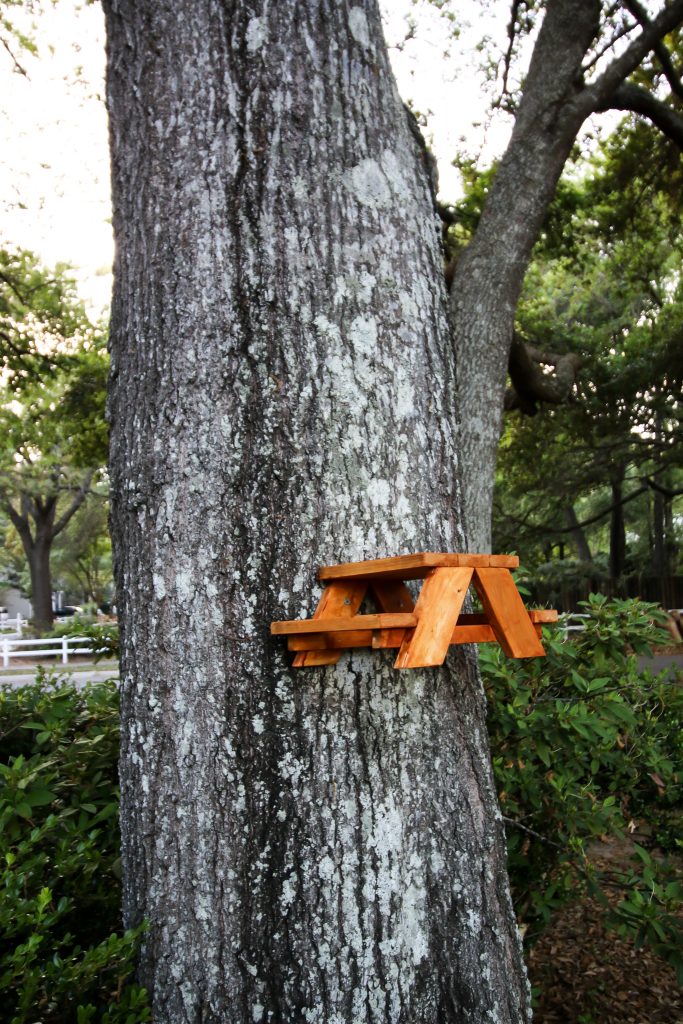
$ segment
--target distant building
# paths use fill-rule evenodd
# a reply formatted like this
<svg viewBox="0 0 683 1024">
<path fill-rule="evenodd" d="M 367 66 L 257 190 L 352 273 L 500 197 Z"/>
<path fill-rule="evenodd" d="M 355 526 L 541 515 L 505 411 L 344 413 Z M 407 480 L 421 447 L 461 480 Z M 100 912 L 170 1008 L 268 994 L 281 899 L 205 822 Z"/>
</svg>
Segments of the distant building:
<svg viewBox="0 0 683 1024">
<path fill-rule="evenodd" d="M 31 604 L 28 598 L 24 597 L 18 588 L 0 583 L 0 619 L 5 618 L 16 618 L 17 614 L 21 614 L 22 618 L 26 619 L 31 618 L 33 613 Z"/>
</svg>

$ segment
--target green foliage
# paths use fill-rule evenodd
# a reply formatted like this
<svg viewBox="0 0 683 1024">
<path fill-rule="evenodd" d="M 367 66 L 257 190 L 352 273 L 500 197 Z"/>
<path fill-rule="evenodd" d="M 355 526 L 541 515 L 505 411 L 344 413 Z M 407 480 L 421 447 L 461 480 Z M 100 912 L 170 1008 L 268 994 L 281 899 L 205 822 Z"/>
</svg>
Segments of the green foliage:
<svg viewBox="0 0 683 1024">
<path fill-rule="evenodd" d="M 680 812 L 682 800 L 680 767 L 683 762 L 683 690 L 680 685 L 638 670 L 637 655 L 649 652 L 649 644 L 666 636 L 656 625 L 664 619 L 655 606 L 636 601 L 608 601 L 601 595 L 592 595 L 586 606 L 585 630 L 565 637 L 560 629 L 545 630 L 546 659 L 507 660 L 497 645 L 480 647 L 480 660 L 489 703 L 489 723 L 494 769 L 508 833 L 509 867 L 517 911 L 533 938 L 557 907 L 588 883 L 599 887 L 601 879 L 586 859 L 588 844 L 602 837 L 622 837 L 635 819 Z M 676 924 L 674 909 L 681 906 L 681 888 L 672 862 L 647 857 L 646 870 L 627 872 L 621 879 L 628 893 L 618 908 L 610 910 L 609 920 L 622 931 L 654 946 L 679 969 L 683 969 L 680 921 Z M 668 836 L 674 850 L 683 841 L 678 813 L 678 829 Z"/>
<path fill-rule="evenodd" d="M 683 205 L 683 159 L 678 149 L 644 126 L 627 118 L 572 180 L 560 184 L 527 275 L 517 314 L 517 333 L 538 351 L 558 355 L 575 352 L 583 362 L 569 401 L 559 406 L 544 405 L 533 419 L 508 416 L 501 446 L 494 513 L 496 546 L 505 551 L 512 543 L 528 564 L 549 559 L 551 546 L 574 541 L 565 516 L 572 505 L 579 520 L 588 523 L 586 534 L 593 556 L 610 548 L 609 519 L 616 497 L 628 499 L 623 509 L 630 556 L 621 570 L 673 575 L 680 543 L 677 515 L 683 476 L 683 404 L 679 398 L 683 384 L 683 241 L 680 228 Z"/>
<path fill-rule="evenodd" d="M 586 631 L 564 638 L 560 630 L 546 631 L 547 659 L 507 660 L 495 644 L 479 648 L 490 709 L 489 721 L 493 762 L 508 833 L 509 864 L 517 912 L 533 938 L 558 906 L 589 888 L 605 902 L 606 920 L 622 934 L 647 943 L 681 969 L 680 913 L 683 890 L 673 856 L 683 843 L 680 829 L 683 691 L 680 686 L 638 671 L 636 657 L 660 636 L 652 624 L 662 620 L 656 607 L 633 601 L 610 601 L 596 594 L 587 603 Z M 9 1021 L 26 1024 L 73 1021 L 133 1024 L 151 1019 L 144 992 L 132 983 L 133 960 L 140 932 L 118 933 L 119 874 L 117 820 L 118 701 L 114 686 L 104 685 L 77 690 L 70 686 L 48 687 L 42 676 L 34 687 L 0 691 L 0 858 L 3 890 L 0 902 L 0 989 Z M 592 840 L 625 835 L 634 820 L 653 823 L 654 837 L 665 855 L 633 845 L 637 862 L 608 876 L 592 868 L 585 852 Z M 606 900 L 604 886 L 618 884 L 624 894 L 618 904 Z M 103 627 L 90 627 L 100 638 Z"/>
<path fill-rule="evenodd" d="M 132 983 L 133 962 L 142 930 L 119 932 L 119 878 L 117 762 L 118 750 L 117 690 L 110 683 L 77 690 L 71 685 L 48 686 L 43 676 L 33 687 L 0 690 L 0 993 L 4 1019 L 13 1024 L 66 1024 L 75 1021 L 96 1021 L 108 1024 L 137 1024 L 151 1019 L 144 990 Z"/>
<path fill-rule="evenodd" d="M 107 456 L 107 430 L 104 414 L 108 360 L 103 330 L 90 323 L 63 266 L 51 271 L 42 267 L 31 253 L 0 250 L 0 506 L 19 536 L 30 569 L 35 621 L 41 629 L 51 622 L 49 555 L 53 543 L 85 501 L 97 479 L 105 487 L 103 467 Z M 81 568 L 94 586 L 93 562 L 107 554 L 92 536 L 94 547 L 85 552 Z"/>
<path fill-rule="evenodd" d="M 118 623 L 97 623 L 93 619 L 78 615 L 54 626 L 47 637 L 61 638 L 65 636 L 72 636 L 91 640 L 94 653 L 93 660 L 98 662 L 104 659 L 115 659 L 119 657 L 120 649 Z"/>
</svg>

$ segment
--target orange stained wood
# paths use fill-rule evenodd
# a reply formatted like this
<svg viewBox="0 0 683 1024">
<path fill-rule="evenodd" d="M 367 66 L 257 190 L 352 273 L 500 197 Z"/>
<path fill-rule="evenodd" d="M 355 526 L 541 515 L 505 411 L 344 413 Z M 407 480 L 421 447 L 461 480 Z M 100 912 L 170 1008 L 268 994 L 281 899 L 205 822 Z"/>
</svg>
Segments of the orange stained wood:
<svg viewBox="0 0 683 1024">
<path fill-rule="evenodd" d="M 519 658 L 545 656 L 545 651 L 537 635 L 511 574 L 506 569 L 481 567 L 475 570 L 473 582 L 489 622 L 503 650 L 510 657 Z"/>
<path fill-rule="evenodd" d="M 482 567 L 517 568 L 519 564 L 519 557 L 504 555 L 440 553 L 431 552 L 423 552 L 414 554 L 320 567 L 319 576 L 320 581 L 363 577 L 361 578 L 381 577 L 394 578 L 402 580 L 424 578 L 431 569 L 442 567 Z"/>
<path fill-rule="evenodd" d="M 441 567 L 432 570 L 425 580 L 415 607 L 418 623 L 414 630 L 407 631 L 395 663 L 395 668 L 413 668 L 439 665 L 443 662 L 474 571 L 471 567 Z"/>
<path fill-rule="evenodd" d="M 377 635 L 377 631 L 367 630 L 352 630 L 343 632 L 294 635 L 288 636 L 288 649 L 292 651 L 319 650 L 341 650 L 350 648 L 373 647 L 373 637 Z M 400 646 L 397 642 L 395 646 Z"/>
<path fill-rule="evenodd" d="M 405 629 L 371 630 L 354 630 L 350 629 L 343 632 L 329 634 L 315 633 L 288 635 L 288 650 L 298 651 L 368 647 L 388 649 L 400 648 L 405 634 Z M 451 636 L 450 644 L 498 642 L 493 630 L 484 614 L 461 614 Z M 528 613 L 536 633 L 540 638 L 542 624 L 557 621 L 558 611 L 546 609 L 531 609 Z M 383 642 L 378 642 L 381 636 Z"/>
<path fill-rule="evenodd" d="M 296 620 L 276 622 L 272 624 L 272 634 L 277 635 L 313 633 L 327 633 L 358 630 L 374 630 L 389 629 L 397 627 L 404 628 L 415 626 L 418 620 L 415 614 L 403 613 L 390 613 L 388 614 L 368 614 L 334 618 L 325 616 L 324 619 Z"/>
<path fill-rule="evenodd" d="M 539 657 L 545 653 L 540 641 L 541 624 L 558 620 L 556 610 L 525 609 L 509 570 L 519 565 L 516 556 L 423 552 L 410 555 L 323 567 L 318 575 L 327 584 L 312 619 L 271 623 L 272 634 L 286 636 L 289 649 L 295 652 L 294 667 L 336 664 L 343 649 L 362 647 L 399 648 L 395 668 L 416 668 L 442 664 L 450 644 L 499 642 L 508 657 Z M 469 584 L 473 582 L 484 608 L 483 614 L 460 614 Z M 416 604 L 404 582 L 408 579 L 425 579 Z M 357 614 L 369 590 L 378 609 L 375 614 Z"/>
<path fill-rule="evenodd" d="M 380 611 L 385 613 L 398 612 L 412 612 L 414 607 L 412 595 L 404 583 L 397 579 L 387 579 L 380 581 L 374 580 L 371 585 L 372 594 Z M 404 637 L 404 629 L 383 629 L 373 635 L 372 647 L 380 649 L 400 647 Z"/>
<path fill-rule="evenodd" d="M 340 617 L 355 616 L 362 603 L 368 588 L 367 582 L 361 580 L 347 581 L 333 583 L 325 588 L 313 617 L 315 620 L 327 615 L 332 618 Z M 309 667 L 334 664 L 338 662 L 341 655 L 340 651 L 310 651 L 298 653 L 293 660 L 293 667 Z"/>
</svg>

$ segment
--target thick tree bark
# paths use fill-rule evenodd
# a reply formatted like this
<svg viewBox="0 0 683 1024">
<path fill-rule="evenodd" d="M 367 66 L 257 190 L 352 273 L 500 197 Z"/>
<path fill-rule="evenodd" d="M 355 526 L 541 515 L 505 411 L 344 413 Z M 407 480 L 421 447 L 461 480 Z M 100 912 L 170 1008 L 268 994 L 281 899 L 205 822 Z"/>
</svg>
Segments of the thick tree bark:
<svg viewBox="0 0 683 1024">
<path fill-rule="evenodd" d="M 33 610 L 33 625 L 37 634 L 41 634 L 50 630 L 54 620 L 52 600 L 52 586 L 50 562 L 51 543 L 47 542 L 44 538 L 40 538 L 33 546 L 30 552 L 26 552 L 29 565 L 31 582 L 31 602 Z"/>
<path fill-rule="evenodd" d="M 319 591 L 314 574 L 320 563 L 430 549 L 461 549 L 451 353 L 438 231 L 419 153 L 390 73 L 374 0 L 351 6 L 313 0 L 275 5 L 207 0 L 200 4 L 106 0 L 117 258 L 112 323 L 112 522 L 122 627 L 122 832 L 126 923 L 150 919 L 140 976 L 153 995 L 155 1022 L 432 1023 L 528 1020 L 528 996 L 506 878 L 504 844 L 487 749 L 483 695 L 474 663 L 462 650 L 441 669 L 396 672 L 378 651 L 344 655 L 337 667 L 292 671 L 282 645 L 269 639 L 269 621 L 313 612 Z"/>
</svg>

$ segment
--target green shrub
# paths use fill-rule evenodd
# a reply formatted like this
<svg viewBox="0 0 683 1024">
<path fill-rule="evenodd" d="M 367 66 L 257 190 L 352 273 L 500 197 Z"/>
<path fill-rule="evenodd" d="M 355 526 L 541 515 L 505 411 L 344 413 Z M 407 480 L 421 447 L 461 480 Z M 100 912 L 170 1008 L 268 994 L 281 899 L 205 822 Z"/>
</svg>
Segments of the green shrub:
<svg viewBox="0 0 683 1024">
<path fill-rule="evenodd" d="M 151 1019 L 144 990 L 130 982 L 140 931 L 120 933 L 117 764 L 118 750 L 118 698 L 114 684 L 102 684 L 78 690 L 71 684 L 50 686 L 41 674 L 35 686 L 0 690 L 0 997 L 3 1020 L 15 1024 L 57 1024 L 98 1020 L 104 1024 L 134 1024 Z"/>
<path fill-rule="evenodd" d="M 672 852 L 682 844 L 680 828 L 683 688 L 664 676 L 654 677 L 638 668 L 637 655 L 650 652 L 649 643 L 661 641 L 663 615 L 655 606 L 632 600 L 609 600 L 594 594 L 583 606 L 588 615 L 583 631 L 565 636 L 560 627 L 543 631 L 547 658 L 518 660 L 507 659 L 496 644 L 480 647 L 482 673 L 489 700 L 489 725 L 494 769 L 507 831 L 510 875 L 517 912 L 532 939 L 558 906 L 587 887 L 600 892 L 601 875 L 589 863 L 585 853 L 590 842 L 605 837 L 623 837 L 639 819 L 666 821 L 669 827 L 655 829 L 656 839 Z M 633 870 L 620 873 L 619 881 L 627 893 L 619 907 L 610 909 L 609 922 L 640 942 L 648 941 L 683 973 L 683 932 L 675 910 L 681 906 L 680 876 L 671 860 L 652 858 L 645 862 L 641 853 Z"/>
<path fill-rule="evenodd" d="M 48 632 L 41 635 L 46 638 L 53 638 L 57 639 L 66 636 L 81 636 L 86 635 L 87 631 L 92 628 L 96 621 L 95 617 L 81 613 L 53 623 L 53 628 Z"/>
<path fill-rule="evenodd" d="M 496 644 L 480 646 L 482 670 L 489 699 L 492 756 L 508 833 L 509 866 L 517 912 L 531 939 L 564 901 L 590 889 L 606 902 L 606 921 L 639 944 L 647 942 L 681 970 L 681 878 L 673 860 L 635 846 L 636 862 L 606 879 L 592 869 L 585 855 L 588 844 L 599 837 L 623 835 L 634 820 L 652 823 L 653 838 L 666 853 L 680 852 L 683 687 L 638 670 L 636 657 L 658 638 L 652 623 L 659 615 L 652 606 L 594 596 L 587 604 L 586 630 L 566 637 L 559 629 L 545 631 L 546 659 L 507 660 Z M 114 685 L 104 684 L 77 690 L 71 685 L 49 686 L 42 674 L 34 687 L 0 690 L 0 992 L 5 1020 L 14 1024 L 89 1022 L 137 1024 L 151 1019 L 145 992 L 131 982 L 139 932 L 118 932 L 120 891 L 117 816 L 118 699 Z M 619 904 L 608 903 L 600 883 L 617 881 L 624 895 Z"/>
</svg>

